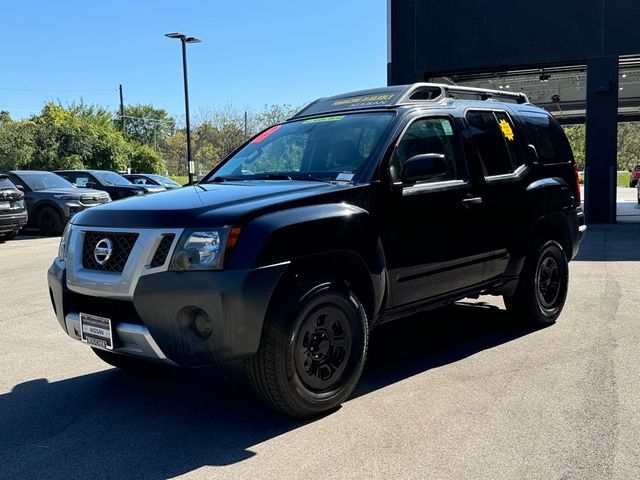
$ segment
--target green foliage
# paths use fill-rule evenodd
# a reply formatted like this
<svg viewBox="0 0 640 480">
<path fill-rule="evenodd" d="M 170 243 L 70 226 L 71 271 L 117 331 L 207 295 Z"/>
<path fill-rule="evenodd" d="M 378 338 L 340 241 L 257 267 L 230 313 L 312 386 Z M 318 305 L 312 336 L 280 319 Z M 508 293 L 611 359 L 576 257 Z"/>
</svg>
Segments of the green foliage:
<svg viewBox="0 0 640 480">
<path fill-rule="evenodd" d="M 640 124 L 634 122 L 618 123 L 618 153 L 617 162 L 619 170 L 628 170 L 633 168 L 636 164 L 640 163 Z M 585 164 L 585 134 L 586 130 L 585 125 L 573 125 L 563 127 L 572 147 L 575 158 L 578 165 L 579 169 L 583 169 Z"/>
<path fill-rule="evenodd" d="M 161 154 L 152 148 L 146 145 L 137 145 L 130 156 L 130 166 L 132 173 L 154 173 L 165 174 L 165 168 Z"/>
<path fill-rule="evenodd" d="M 0 168 L 13 169 L 29 169 L 44 170 L 90 168 L 118 171 L 127 169 L 134 165 L 144 167 L 146 171 L 165 171 L 161 155 L 147 148 L 142 148 L 138 142 L 126 139 L 122 132 L 117 129 L 111 113 L 104 108 L 80 103 L 63 106 L 58 103 L 50 102 L 44 105 L 41 112 L 26 120 L 12 121 L 8 115 L 0 115 Z"/>
<path fill-rule="evenodd" d="M 158 109 L 148 104 L 129 105 L 124 107 L 124 133 L 126 138 L 130 140 L 135 140 L 136 142 L 158 148 L 163 145 L 167 137 L 175 131 L 175 120 L 163 109 Z M 118 113 L 114 121 L 117 128 L 121 130 L 121 119 Z"/>
</svg>

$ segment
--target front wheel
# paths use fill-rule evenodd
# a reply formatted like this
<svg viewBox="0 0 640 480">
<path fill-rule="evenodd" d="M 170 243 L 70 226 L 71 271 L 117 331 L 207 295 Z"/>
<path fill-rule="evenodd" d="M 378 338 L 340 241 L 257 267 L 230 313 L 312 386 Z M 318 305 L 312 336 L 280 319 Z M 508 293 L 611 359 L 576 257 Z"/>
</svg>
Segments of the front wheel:
<svg viewBox="0 0 640 480">
<path fill-rule="evenodd" d="M 52 207 L 46 206 L 39 210 L 36 218 L 38 229 L 42 235 L 49 236 L 61 235 L 64 228 L 64 224 L 61 214 Z"/>
<path fill-rule="evenodd" d="M 507 310 L 520 320 L 534 325 L 543 326 L 553 324 L 559 316 L 564 306 L 568 289 L 568 263 L 567 258 L 561 246 L 557 242 L 550 240 L 543 242 L 539 242 L 526 259 L 515 294 L 511 296 L 505 296 L 504 300 Z"/>
<path fill-rule="evenodd" d="M 286 414 L 298 417 L 307 417 L 323 413 L 339 406 L 351 393 L 360 377 L 365 362 L 368 345 L 368 323 L 364 309 L 359 299 L 343 282 L 327 280 L 320 282 L 310 282 L 286 289 L 288 293 L 275 304 L 266 318 L 259 350 L 248 363 L 247 368 L 250 381 L 254 389 L 263 400 L 272 407 Z"/>
<path fill-rule="evenodd" d="M 19 230 L 15 230 L 13 231 L 0 234 L 0 241 L 6 241 L 14 239 L 18 234 Z"/>
</svg>

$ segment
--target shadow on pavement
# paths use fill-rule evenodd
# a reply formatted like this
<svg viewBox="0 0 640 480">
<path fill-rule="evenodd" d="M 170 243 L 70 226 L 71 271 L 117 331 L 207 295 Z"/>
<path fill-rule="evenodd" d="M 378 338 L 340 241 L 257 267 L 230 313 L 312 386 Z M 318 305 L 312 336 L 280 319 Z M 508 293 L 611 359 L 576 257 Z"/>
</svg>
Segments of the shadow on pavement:
<svg viewBox="0 0 640 480">
<path fill-rule="evenodd" d="M 585 238 L 581 243 L 579 252 L 576 261 L 640 261 L 640 248 L 638 247 L 640 238 L 640 224 L 636 223 L 620 223 L 616 224 L 589 224 Z"/>
<path fill-rule="evenodd" d="M 253 456 L 252 446 L 302 426 L 307 422 L 284 417 L 271 411 L 245 390 L 229 380 L 221 370 L 194 370 L 162 371 L 142 376 L 112 369 L 52 383 L 39 379 L 15 386 L 11 392 L 0 396 L 0 478 L 117 478 L 162 479 L 186 473 L 208 465 L 215 466 L 235 464 Z M 419 315 L 382 326 L 373 333 L 367 366 L 354 396 L 361 396 L 427 370 L 445 365 L 528 334 L 533 330 L 514 325 L 503 310 L 481 304 L 458 304 L 443 310 Z"/>
</svg>

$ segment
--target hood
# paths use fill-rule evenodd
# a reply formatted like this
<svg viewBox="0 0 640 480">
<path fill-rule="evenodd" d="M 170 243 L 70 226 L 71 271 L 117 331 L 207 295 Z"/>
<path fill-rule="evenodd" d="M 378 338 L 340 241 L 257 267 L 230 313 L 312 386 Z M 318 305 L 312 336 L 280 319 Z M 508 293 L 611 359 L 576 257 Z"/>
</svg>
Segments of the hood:
<svg viewBox="0 0 640 480">
<path fill-rule="evenodd" d="M 66 195 L 73 196 L 78 198 L 87 197 L 106 197 L 107 193 L 99 190 L 83 188 L 52 188 L 48 189 L 40 190 L 33 192 L 29 192 L 25 194 L 28 195 L 32 193 L 42 195 Z"/>
<path fill-rule="evenodd" d="M 167 191 L 159 195 L 129 198 L 87 210 L 74 217 L 73 223 L 77 225 L 132 228 L 180 228 L 230 225 L 246 214 L 271 208 L 276 205 L 308 198 L 314 196 L 355 187 L 350 184 L 333 184 L 318 182 L 296 181 L 246 181 L 242 182 L 228 182 L 217 184 L 203 184 Z"/>
</svg>

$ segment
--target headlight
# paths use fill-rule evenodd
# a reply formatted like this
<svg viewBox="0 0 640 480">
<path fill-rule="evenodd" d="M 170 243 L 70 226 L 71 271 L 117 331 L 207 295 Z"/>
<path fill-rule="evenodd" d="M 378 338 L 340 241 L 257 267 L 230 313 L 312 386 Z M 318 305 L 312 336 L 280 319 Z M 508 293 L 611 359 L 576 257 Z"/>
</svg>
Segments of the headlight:
<svg viewBox="0 0 640 480">
<path fill-rule="evenodd" d="M 55 198 L 63 200 L 79 200 L 80 197 L 77 196 L 60 194 L 61 195 L 54 195 Z"/>
<path fill-rule="evenodd" d="M 184 232 L 175 250 L 171 263 L 171 269 L 179 271 L 194 270 L 213 270 L 222 268 L 225 247 L 229 236 L 230 229 L 228 226 L 214 229 L 192 229 Z"/>
<path fill-rule="evenodd" d="M 68 241 L 70 236 L 71 230 L 71 225 L 72 224 L 68 223 L 65 228 L 62 235 L 60 240 L 58 252 L 58 256 L 61 260 L 65 260 L 66 256 L 66 249 Z"/>
</svg>

